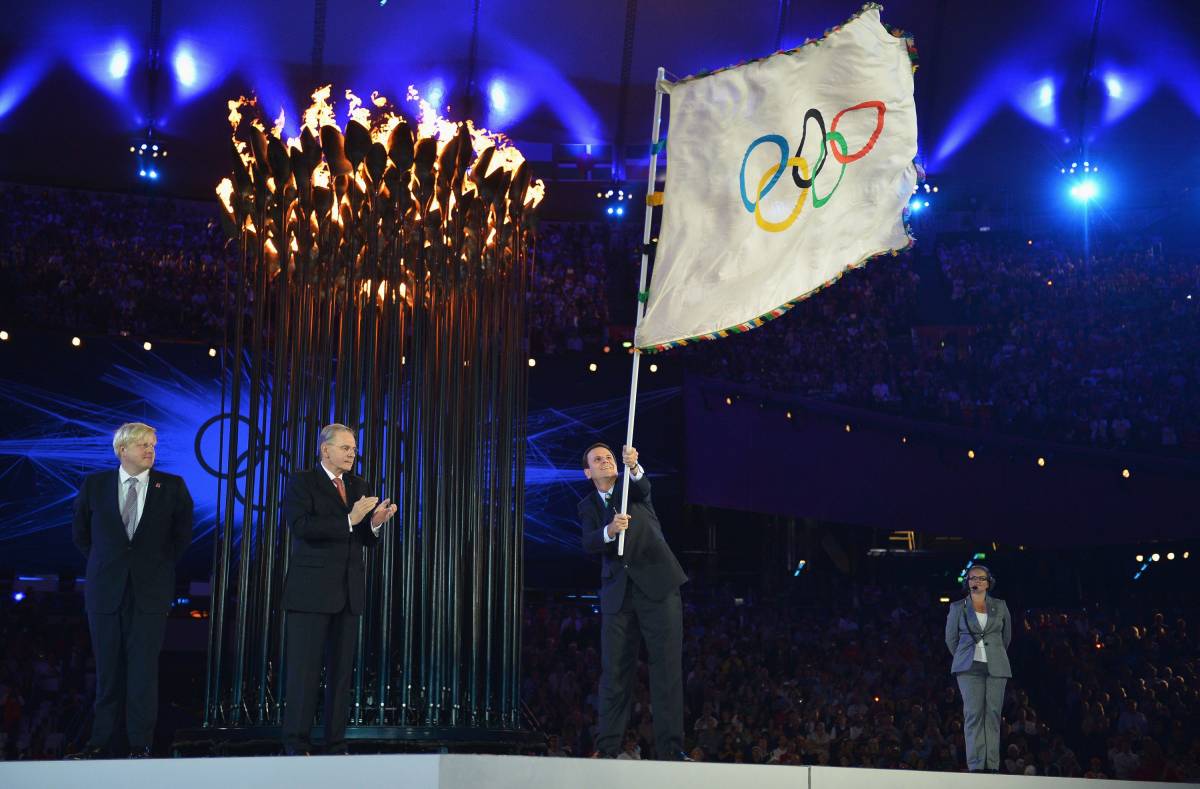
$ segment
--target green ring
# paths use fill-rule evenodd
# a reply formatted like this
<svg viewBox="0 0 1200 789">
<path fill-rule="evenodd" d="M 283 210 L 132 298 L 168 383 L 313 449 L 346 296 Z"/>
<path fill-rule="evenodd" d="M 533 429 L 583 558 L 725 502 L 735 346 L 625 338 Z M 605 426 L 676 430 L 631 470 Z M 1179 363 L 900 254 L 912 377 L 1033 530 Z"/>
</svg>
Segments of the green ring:
<svg viewBox="0 0 1200 789">
<path fill-rule="evenodd" d="M 812 191 L 814 209 L 818 209 L 824 206 L 832 197 L 839 187 L 847 167 L 847 163 L 841 163 L 841 168 L 838 179 L 829 194 L 822 198 L 818 198 L 816 194 L 816 185 L 814 181 Z M 840 132 L 834 131 L 829 131 L 826 136 L 826 142 L 840 142 L 842 156 L 845 157 L 848 153 L 848 145 L 844 137 Z M 823 144 L 822 149 L 822 158 L 825 153 L 825 147 Z"/>
</svg>

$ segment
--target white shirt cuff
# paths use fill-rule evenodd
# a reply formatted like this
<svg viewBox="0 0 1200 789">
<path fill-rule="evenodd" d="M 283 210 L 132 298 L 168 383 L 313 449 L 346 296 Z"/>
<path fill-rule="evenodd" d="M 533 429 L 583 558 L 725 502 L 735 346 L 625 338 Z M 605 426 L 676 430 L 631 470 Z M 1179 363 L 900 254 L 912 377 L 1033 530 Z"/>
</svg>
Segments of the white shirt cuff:
<svg viewBox="0 0 1200 789">
<path fill-rule="evenodd" d="M 640 481 L 645 474 L 645 470 L 639 462 L 635 472 L 632 472 L 630 477 L 632 481 Z"/>
<path fill-rule="evenodd" d="M 614 537 L 610 537 L 607 530 L 607 525 L 602 528 L 602 535 L 605 543 L 609 543 L 613 542 L 618 538 Z"/>
</svg>

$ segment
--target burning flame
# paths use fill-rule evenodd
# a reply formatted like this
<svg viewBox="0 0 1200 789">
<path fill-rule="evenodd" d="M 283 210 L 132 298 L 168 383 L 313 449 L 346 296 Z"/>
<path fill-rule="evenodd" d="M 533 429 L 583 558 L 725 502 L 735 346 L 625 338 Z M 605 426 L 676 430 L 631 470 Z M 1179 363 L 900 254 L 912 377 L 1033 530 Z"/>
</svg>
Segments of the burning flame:
<svg viewBox="0 0 1200 789">
<path fill-rule="evenodd" d="M 327 125 L 337 126 L 333 106 L 328 102 L 333 88 L 330 84 L 317 89 L 312 95 L 313 103 L 304 113 L 304 127 L 308 128 L 314 135 L 319 135 L 321 127 Z"/>
<path fill-rule="evenodd" d="M 526 207 L 532 208 L 536 208 L 544 198 L 545 194 L 545 184 L 540 178 L 535 181 L 531 182 L 525 193 L 523 202 Z"/>
<path fill-rule="evenodd" d="M 256 99 L 242 96 L 235 100 L 231 99 L 226 102 L 229 109 L 228 119 L 235 133 L 242 118 L 240 111 L 242 107 L 248 107 L 257 104 Z"/>
<path fill-rule="evenodd" d="M 322 161 L 313 172 L 312 181 L 314 188 L 318 187 L 327 189 L 330 188 L 330 172 L 327 162 Z"/>
<path fill-rule="evenodd" d="M 232 216 L 234 212 L 232 201 L 232 197 L 234 190 L 234 186 L 231 178 L 225 178 L 221 180 L 216 188 L 216 193 L 225 211 Z"/>
<path fill-rule="evenodd" d="M 345 92 L 345 96 L 349 103 L 348 116 L 351 120 L 359 123 L 365 128 L 370 128 L 371 122 L 371 117 L 370 110 L 363 106 L 363 101 L 348 88 Z M 373 94 L 373 99 L 376 94 Z"/>
<path fill-rule="evenodd" d="M 545 182 L 532 179 L 521 196 L 499 194 L 507 206 L 487 204 L 463 217 L 464 196 L 479 193 L 473 178 L 456 177 L 447 191 L 443 173 L 437 173 L 437 185 L 431 195 L 417 177 L 416 169 L 396 171 L 398 164 L 389 157 L 383 161 L 383 180 L 370 178 L 381 164 L 376 152 L 362 160 L 344 177 L 333 178 L 333 167 L 345 167 L 345 159 L 331 161 L 324 155 L 321 129 L 329 125 L 343 131 L 353 122 L 368 130 L 371 141 L 387 145 L 390 134 L 405 120 L 391 108 L 388 99 L 375 90 L 367 103 L 349 89 L 344 92 L 347 103 L 345 126 L 338 124 L 332 99 L 332 85 L 324 85 L 312 93 L 312 103 L 302 114 L 302 135 L 287 139 L 287 148 L 304 153 L 303 130 L 315 137 L 316 151 L 309 150 L 292 169 L 299 174 L 311 168 L 311 191 L 300 180 L 280 179 L 276 166 L 255 162 L 255 148 L 244 137 L 243 120 L 267 134 L 267 120 L 257 99 L 243 96 L 227 102 L 234 149 L 244 170 L 218 183 L 216 193 L 227 218 L 233 220 L 244 196 L 237 192 L 249 188 L 256 198 L 245 205 L 258 207 L 249 213 L 260 217 L 263 195 L 290 202 L 272 204 L 284 209 L 283 222 L 268 222 L 259 230 L 249 214 L 241 218 L 241 234 L 262 234 L 266 255 L 277 260 L 280 249 L 299 255 L 302 245 L 309 260 L 331 251 L 313 247 L 350 243 L 364 249 L 360 234 L 392 232 L 391 227 L 425 225 L 422 244 L 428 250 L 438 239 L 438 246 L 468 261 L 466 237 L 485 237 L 484 248 L 492 255 L 501 241 L 503 226 L 521 222 L 523 210 L 534 210 L 545 198 Z M 417 140 L 434 140 L 438 151 L 432 167 L 442 168 L 445 147 L 461 133 L 468 137 L 475 158 L 467 167 L 473 168 L 485 151 L 492 148 L 485 178 L 501 171 L 514 174 L 526 159 L 507 136 L 478 127 L 472 122 L 458 123 L 445 118 L 410 85 L 405 98 L 416 105 L 418 119 L 413 128 Z M 387 282 L 366 281 L 362 292 L 382 300 L 390 296 Z M 268 134 L 281 141 L 287 117 L 282 107 Z M 463 220 L 480 223 L 464 237 L 455 229 Z M 406 298 L 407 286 L 402 281 L 391 287 L 392 298 Z M 362 152 L 338 150 L 339 154 L 362 156 Z M 386 210 L 397 211 L 387 222 Z M 452 168 L 461 166 L 456 156 Z M 297 230 L 297 222 L 308 223 Z"/>
</svg>

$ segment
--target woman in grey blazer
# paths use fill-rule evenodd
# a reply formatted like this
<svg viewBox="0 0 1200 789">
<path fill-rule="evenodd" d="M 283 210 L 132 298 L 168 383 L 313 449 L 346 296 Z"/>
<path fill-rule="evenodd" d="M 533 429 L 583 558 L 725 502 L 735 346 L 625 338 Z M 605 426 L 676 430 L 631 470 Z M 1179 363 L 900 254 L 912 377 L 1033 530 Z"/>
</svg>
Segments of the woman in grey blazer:
<svg viewBox="0 0 1200 789">
<path fill-rule="evenodd" d="M 1005 602 L 989 595 L 996 581 L 987 567 L 975 565 L 969 568 L 964 585 L 967 596 L 950 604 L 945 631 L 946 644 L 953 657 L 951 671 L 956 676 L 964 706 L 964 729 L 967 765 L 970 771 L 998 772 L 1000 764 L 1000 721 L 1006 683 L 1012 675 L 1007 649 L 1012 635 L 1011 617 Z"/>
</svg>

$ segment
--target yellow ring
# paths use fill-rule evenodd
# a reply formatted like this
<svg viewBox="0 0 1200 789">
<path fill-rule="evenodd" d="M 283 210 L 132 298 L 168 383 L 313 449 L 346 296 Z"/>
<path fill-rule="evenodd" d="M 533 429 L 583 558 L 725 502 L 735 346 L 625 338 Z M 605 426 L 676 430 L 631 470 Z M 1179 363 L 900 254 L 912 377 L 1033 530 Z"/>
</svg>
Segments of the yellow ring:
<svg viewBox="0 0 1200 789">
<path fill-rule="evenodd" d="M 790 215 L 780 222 L 772 222 L 765 219 L 760 212 L 760 205 L 766 184 L 779 169 L 779 164 L 771 166 L 761 178 L 757 189 L 754 214 L 757 225 L 767 232 L 781 232 L 787 229 L 795 222 L 802 212 L 805 204 L 805 199 L 809 191 L 809 187 L 802 188 L 795 206 Z M 805 180 L 809 179 L 808 165 L 806 160 L 802 157 L 792 157 L 787 160 L 786 166 L 799 167 Z"/>
</svg>

